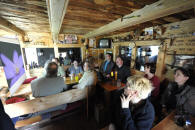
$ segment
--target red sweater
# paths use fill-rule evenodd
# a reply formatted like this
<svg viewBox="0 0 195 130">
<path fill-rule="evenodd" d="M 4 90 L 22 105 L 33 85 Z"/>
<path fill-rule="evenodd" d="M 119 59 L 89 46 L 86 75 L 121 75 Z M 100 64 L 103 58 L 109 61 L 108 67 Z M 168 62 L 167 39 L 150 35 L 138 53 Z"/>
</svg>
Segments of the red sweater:
<svg viewBox="0 0 195 130">
<path fill-rule="evenodd" d="M 159 93 L 160 81 L 158 77 L 154 75 L 151 79 L 149 79 L 151 82 L 154 88 L 154 90 L 152 92 L 152 97 L 155 97 L 159 95 Z M 144 77 L 148 78 L 147 74 L 146 76 L 145 74 Z"/>
</svg>

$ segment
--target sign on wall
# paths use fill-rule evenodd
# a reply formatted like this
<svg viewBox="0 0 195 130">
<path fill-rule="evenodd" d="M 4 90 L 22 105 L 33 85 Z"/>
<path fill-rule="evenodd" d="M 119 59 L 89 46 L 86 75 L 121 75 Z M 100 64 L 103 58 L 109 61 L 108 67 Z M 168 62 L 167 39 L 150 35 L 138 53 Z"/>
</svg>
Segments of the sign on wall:
<svg viewBox="0 0 195 130">
<path fill-rule="evenodd" d="M 190 54 L 194 55 L 195 53 L 195 36 L 192 37 L 180 38 L 173 39 L 172 42 L 171 41 L 167 48 L 167 53 L 169 54 L 173 54 L 175 50 L 176 54 Z"/>
</svg>

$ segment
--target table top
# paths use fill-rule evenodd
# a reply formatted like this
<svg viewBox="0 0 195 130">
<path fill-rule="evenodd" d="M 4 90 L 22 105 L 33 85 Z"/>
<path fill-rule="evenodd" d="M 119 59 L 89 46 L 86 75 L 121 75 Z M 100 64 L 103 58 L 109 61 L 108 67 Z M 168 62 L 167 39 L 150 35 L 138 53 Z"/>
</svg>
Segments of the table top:
<svg viewBox="0 0 195 130">
<path fill-rule="evenodd" d="M 22 84 L 19 88 L 14 94 L 13 96 L 26 95 L 30 95 L 32 92 L 31 88 L 31 84 L 30 83 L 28 84 Z M 78 81 L 74 80 L 76 79 L 72 80 L 69 78 L 71 77 L 67 77 L 65 83 L 65 84 L 69 85 L 78 83 Z M 10 97 L 10 93 L 9 92 L 6 94 L 0 96 L 3 96 Z"/>
<path fill-rule="evenodd" d="M 117 87 L 117 81 L 110 81 L 106 82 L 100 82 L 101 87 L 105 89 L 107 91 L 112 91 L 121 89 L 125 87 L 125 84 L 123 83 L 121 83 L 120 87 Z"/>
<path fill-rule="evenodd" d="M 74 79 L 72 81 L 70 77 L 66 77 L 66 79 L 65 84 L 69 85 L 73 84 L 77 84 L 79 82 Z"/>
<path fill-rule="evenodd" d="M 174 116 L 175 114 L 176 113 L 172 112 L 170 114 L 159 123 L 154 127 L 153 126 L 152 130 L 184 130 L 184 128 L 179 126 L 175 124 L 174 120 Z M 189 130 L 195 130 L 195 119 L 193 116 L 191 119 L 192 125 L 191 125 L 186 129 Z"/>
</svg>

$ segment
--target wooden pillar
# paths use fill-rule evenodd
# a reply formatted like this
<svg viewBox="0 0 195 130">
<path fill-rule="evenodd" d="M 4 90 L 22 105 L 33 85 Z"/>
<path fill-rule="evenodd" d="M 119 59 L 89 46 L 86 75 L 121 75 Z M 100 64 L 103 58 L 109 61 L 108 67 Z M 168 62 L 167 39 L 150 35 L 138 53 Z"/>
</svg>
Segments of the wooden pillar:
<svg viewBox="0 0 195 130">
<path fill-rule="evenodd" d="M 86 57 L 86 48 L 85 47 L 81 47 L 81 57 L 83 62 Z"/>
<path fill-rule="evenodd" d="M 117 56 L 118 56 L 119 52 L 119 46 L 114 46 L 113 55 L 113 61 L 115 61 Z"/>
<path fill-rule="evenodd" d="M 136 69 L 134 68 L 136 60 L 136 56 L 137 46 L 133 47 L 132 50 L 131 59 L 131 63 L 130 68 L 132 69 Z"/>
<path fill-rule="evenodd" d="M 55 58 L 59 58 L 59 54 L 58 47 L 55 43 L 54 48 L 54 52 Z"/>
<path fill-rule="evenodd" d="M 166 53 L 167 43 L 171 41 L 170 40 L 166 40 L 163 45 L 164 46 L 160 46 L 159 50 L 158 57 L 156 65 L 156 71 L 155 75 L 157 75 L 160 79 L 162 82 L 163 78 L 163 71 L 165 68 L 165 59 Z"/>
</svg>

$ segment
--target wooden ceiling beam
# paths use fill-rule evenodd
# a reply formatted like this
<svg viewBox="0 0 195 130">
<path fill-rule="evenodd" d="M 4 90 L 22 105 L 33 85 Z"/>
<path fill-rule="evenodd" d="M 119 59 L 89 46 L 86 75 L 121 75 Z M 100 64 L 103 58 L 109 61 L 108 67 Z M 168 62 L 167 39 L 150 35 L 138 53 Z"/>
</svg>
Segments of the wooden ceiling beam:
<svg viewBox="0 0 195 130">
<path fill-rule="evenodd" d="M 187 10 L 193 8 L 195 4 L 195 0 L 187 0 L 189 1 L 183 0 L 159 0 L 159 1 L 145 7 L 130 14 L 123 17 L 131 17 L 128 19 L 123 19 L 123 21 L 121 21 L 121 18 L 118 19 L 112 22 L 97 29 L 93 31 L 86 34 L 85 37 L 93 37 L 98 36 L 111 32 L 124 28 L 132 26 L 143 23 L 149 21 L 159 18 L 164 17 L 169 15 Z"/>
<path fill-rule="evenodd" d="M 62 22 L 63 22 L 66 11 L 69 1 L 70 0 L 48 0 L 46 1 L 47 3 L 47 7 L 49 19 L 50 26 L 53 42 L 56 43 L 58 42 L 58 36 L 61 28 Z"/>
<path fill-rule="evenodd" d="M 23 36 L 25 35 L 25 32 L 21 29 L 17 27 L 16 26 L 5 19 L 1 17 L 0 18 L 0 26 L 6 29 L 16 33 Z"/>
</svg>

